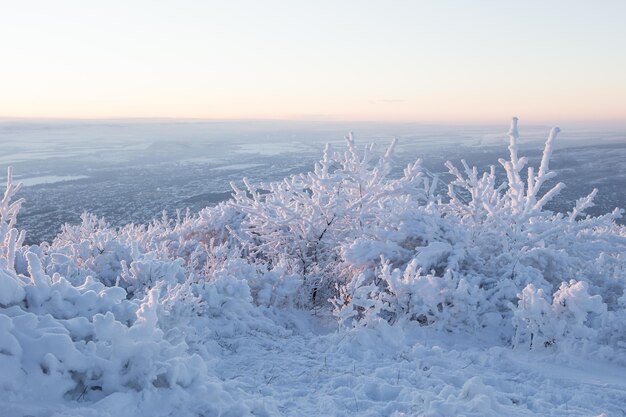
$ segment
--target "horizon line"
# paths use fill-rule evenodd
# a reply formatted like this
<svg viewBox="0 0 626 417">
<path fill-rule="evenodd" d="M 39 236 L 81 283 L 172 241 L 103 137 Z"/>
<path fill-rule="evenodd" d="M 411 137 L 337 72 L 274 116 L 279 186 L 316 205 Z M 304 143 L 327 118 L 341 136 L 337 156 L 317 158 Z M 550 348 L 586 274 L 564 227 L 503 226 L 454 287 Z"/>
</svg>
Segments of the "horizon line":
<svg viewBox="0 0 626 417">
<path fill-rule="evenodd" d="M 286 117 L 282 118 L 262 117 L 246 117 L 218 118 L 204 117 L 148 116 L 92 116 L 88 117 L 64 116 L 8 116 L 0 115 L 0 122 L 15 121 L 42 121 L 59 122 L 64 121 L 87 122 L 102 122 L 106 121 L 135 122 L 165 121 L 170 122 L 270 122 L 325 123 L 330 124 L 334 123 L 385 124 L 390 125 L 411 124 L 436 126 L 449 125 L 456 126 L 463 125 L 467 126 L 474 125 L 497 125 L 510 122 L 512 118 L 519 118 L 522 123 L 528 126 L 552 126 L 558 124 L 566 125 L 570 124 L 579 125 L 599 125 L 603 124 L 614 125 L 623 125 L 626 129 L 626 119 L 606 119 L 602 120 L 596 119 L 565 119 L 550 121 L 543 119 L 526 118 L 513 115 L 500 121 L 494 120 L 461 120 L 457 119 L 445 120 L 394 120 L 372 119 L 330 118 Z M 530 123 L 524 123 L 526 119 Z"/>
</svg>

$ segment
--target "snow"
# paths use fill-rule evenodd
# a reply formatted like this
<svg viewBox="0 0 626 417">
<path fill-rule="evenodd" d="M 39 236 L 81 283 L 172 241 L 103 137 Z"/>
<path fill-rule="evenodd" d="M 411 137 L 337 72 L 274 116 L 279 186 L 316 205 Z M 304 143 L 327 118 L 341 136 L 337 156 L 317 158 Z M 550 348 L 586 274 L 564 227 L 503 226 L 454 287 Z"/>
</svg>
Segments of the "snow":
<svg viewBox="0 0 626 417">
<path fill-rule="evenodd" d="M 626 393 L 625 368 L 601 361 L 582 361 L 578 358 L 550 352 L 539 353 L 495 347 L 477 346 L 477 342 L 425 333 L 418 328 L 391 334 L 401 339 L 389 343 L 390 329 L 370 329 L 357 331 L 319 333 L 320 319 L 299 317 L 298 329 L 289 329 L 287 319 L 266 323 L 270 328 L 220 336 L 214 346 L 203 346 L 212 352 L 205 360 L 207 364 L 205 385 L 193 396 L 156 389 L 141 394 L 133 392 L 113 394 L 89 405 L 79 402 L 52 404 L 45 401 L 33 402 L 6 401 L 3 408 L 12 415 L 101 416 L 174 415 L 301 416 L 303 415 L 358 416 L 445 416 L 456 415 L 479 416 L 527 416 L 542 415 L 565 416 L 620 415 Z"/>
<path fill-rule="evenodd" d="M 351 134 L 346 139 L 347 151 L 335 153 L 329 145 L 313 172 L 258 186 L 245 179 L 246 191 L 234 187 L 234 199 L 199 212 L 116 229 L 92 215 L 84 214 L 79 225 L 65 225 L 55 240 L 28 247 L 16 225 L 21 203 L 10 169 L 0 211 L 0 416 L 17 416 L 381 416 L 605 416 L 626 414 L 626 228 L 615 223 L 619 210 L 596 218 L 584 215 L 597 191 L 577 201 L 569 215 L 547 212 L 543 207 L 562 186 L 542 187 L 555 175 L 548 166 L 557 131 L 550 133 L 539 170 L 529 167 L 526 181 L 522 180 L 527 159 L 518 156 L 519 134 L 515 118 L 510 133 L 510 160 L 501 161 L 510 183 L 496 184 L 495 167 L 483 174 L 465 164 L 463 171 L 448 163 L 453 179 L 446 199 L 436 194 L 435 179 L 421 169 L 421 159 L 407 165 L 402 178 L 388 179 L 395 142 L 376 161 L 373 145 L 359 151 Z"/>
<path fill-rule="evenodd" d="M 259 167 L 264 166 L 263 164 L 250 163 L 250 164 L 241 163 L 239 164 L 232 164 L 220 166 L 212 168 L 212 170 L 242 170 Z"/>
<path fill-rule="evenodd" d="M 625 368 L 597 360 L 590 361 L 552 351 L 538 352 L 485 346 L 478 340 L 430 333 L 419 327 L 399 330 L 383 325 L 369 329 L 343 331 L 324 329 L 326 319 L 285 311 L 280 316 L 267 311 L 265 315 L 249 319 L 247 331 L 227 332 L 217 331 L 212 342 L 201 345 L 208 353 L 197 365 L 205 374 L 202 386 L 194 387 L 188 393 L 156 388 L 141 392 L 115 393 L 87 405 L 84 401 L 63 401 L 55 403 L 48 397 L 27 401 L 3 400 L 4 415 L 106 416 L 179 415 L 299 416 L 304 415 L 351 416 L 410 415 L 437 416 L 459 415 L 490 416 L 521 416 L 544 415 L 564 416 L 619 415 L 624 406 L 626 391 Z M 200 326 L 194 330 L 199 336 L 209 332 Z M 142 331 L 140 336 L 150 338 L 150 334 Z M 124 337 L 113 332 L 109 337 Z"/>
<path fill-rule="evenodd" d="M 66 181 L 72 181 L 76 180 L 90 178 L 87 176 L 82 175 L 72 176 L 66 176 L 49 175 L 45 176 L 42 176 L 20 179 L 20 181 L 25 187 L 43 184 L 49 184 L 61 182 Z"/>
<path fill-rule="evenodd" d="M 254 341 L 247 339 L 237 347 L 236 353 L 222 361 L 218 371 L 224 378 L 237 380 L 237 387 L 251 396 L 251 401 L 264 402 L 266 408 L 276 410 L 276 415 L 328 415 L 332 416 L 429 415 L 540 415 L 552 412 L 556 415 L 593 415 L 616 412 L 620 409 L 626 384 L 616 369 L 607 376 L 589 369 L 582 379 L 571 380 L 564 375 L 572 374 L 581 376 L 574 358 L 568 363 L 553 365 L 544 372 L 536 361 L 553 361 L 544 355 L 530 359 L 525 353 L 499 348 L 478 348 L 461 340 L 438 340 L 400 334 L 406 340 L 391 342 L 384 331 L 368 330 L 355 333 L 307 334 L 291 337 L 289 342 L 263 339 Z M 603 394 L 613 395 L 612 401 Z"/>
<path fill-rule="evenodd" d="M 236 152 L 244 154 L 258 154 L 268 156 L 278 155 L 287 152 L 294 151 L 294 144 L 289 142 L 265 142 L 263 143 L 245 143 L 237 144 L 237 148 Z"/>
</svg>

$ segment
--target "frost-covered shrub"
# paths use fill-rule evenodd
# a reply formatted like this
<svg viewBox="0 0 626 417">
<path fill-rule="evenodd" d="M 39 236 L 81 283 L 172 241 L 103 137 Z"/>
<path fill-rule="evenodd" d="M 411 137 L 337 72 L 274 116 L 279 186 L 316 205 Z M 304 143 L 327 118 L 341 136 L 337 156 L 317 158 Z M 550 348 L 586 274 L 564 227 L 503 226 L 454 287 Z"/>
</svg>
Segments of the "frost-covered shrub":
<svg viewBox="0 0 626 417">
<path fill-rule="evenodd" d="M 156 286 L 172 286 L 183 282 L 186 278 L 186 271 L 183 267 L 183 259 L 179 258 L 173 261 L 167 260 L 161 260 L 153 256 L 148 255 L 143 257 L 143 259 L 131 262 L 130 268 L 125 261 L 121 261 L 122 269 L 120 276 L 120 285 L 132 294 L 142 291 L 149 290 Z"/>
<path fill-rule="evenodd" d="M 60 273 L 73 283 L 80 283 L 87 275 L 91 276 L 108 286 L 114 286 L 122 270 L 122 261 L 131 262 L 131 244 L 125 240 L 123 235 L 108 225 L 103 219 L 99 219 L 95 216 L 85 213 L 81 217 L 81 223 L 77 225 L 64 225 L 51 244 L 42 244 L 39 250 L 48 273 Z"/>
<path fill-rule="evenodd" d="M 6 307 L 18 303 L 24 299 L 25 293 L 19 278 L 14 274 L 9 271 L 4 270 L 0 270 L 0 306 Z"/>
<path fill-rule="evenodd" d="M 592 296 L 588 292 L 588 285 L 584 282 L 578 282 L 572 279 L 569 283 L 563 282 L 549 301 L 542 288 L 537 288 L 532 284 L 527 285 L 518 296 L 519 300 L 517 305 L 514 309 L 513 322 L 516 327 L 514 346 L 526 345 L 531 348 L 539 346 L 546 347 L 561 343 L 565 340 L 571 343 L 580 339 L 591 340 L 597 335 L 597 330 L 606 318 L 606 306 L 599 295 Z"/>
<path fill-rule="evenodd" d="M 518 156 L 518 140 L 517 119 L 513 119 L 510 132 L 510 161 L 499 160 L 507 175 L 507 181 L 496 185 L 495 167 L 480 176 L 475 168 L 470 168 L 464 163 L 465 175 L 451 164 L 447 163 L 450 172 L 455 178 L 449 185 L 449 203 L 443 205 L 442 210 L 448 214 L 455 216 L 470 233 L 469 251 L 465 267 L 478 281 L 470 281 L 481 287 L 494 287 L 493 291 L 486 294 L 491 301 L 503 306 L 494 296 L 509 298 L 530 283 L 541 286 L 547 285 L 554 292 L 563 280 L 570 279 L 589 281 L 590 288 L 605 299 L 613 300 L 624 290 L 624 279 L 614 278 L 612 287 L 599 282 L 617 274 L 606 270 L 606 264 L 618 269 L 624 266 L 623 255 L 626 243 L 623 227 L 617 226 L 614 220 L 622 214 L 617 208 L 613 213 L 598 217 L 584 217 L 584 210 L 592 205 L 596 190 L 586 197 L 579 199 L 570 213 L 566 216 L 546 210 L 545 205 L 558 194 L 565 184 L 559 183 L 543 192 L 544 185 L 557 174 L 548 167 L 558 129 L 553 129 L 546 143 L 541 162 L 537 172 L 533 167 L 529 167 L 524 181 L 523 172 L 528 159 Z M 458 188 L 463 189 L 465 197 L 457 192 Z"/>
<path fill-rule="evenodd" d="M 47 399 L 54 400 L 64 397 L 73 400 L 96 399 L 114 392 L 129 390 L 141 390 L 178 385 L 187 386 L 199 378 L 204 373 L 204 363 L 199 357 L 186 353 L 187 347 L 183 344 L 172 344 L 163 338 L 163 333 L 157 325 L 155 293 L 151 293 L 147 300 L 139 306 L 132 326 L 122 322 L 111 312 L 92 314 L 85 311 L 75 317 L 67 319 L 58 319 L 48 314 L 36 314 L 15 306 L 0 313 L 0 339 L 4 340 L 1 355 L 5 371 L 0 378 L 0 385 L 8 391 L 19 392 L 28 387 L 33 390 L 33 395 L 41 395 L 41 387 L 49 387 L 46 391 Z M 23 371 L 9 372 L 13 369 Z"/>
<path fill-rule="evenodd" d="M 4 372 L 0 379 L 0 384 L 7 392 L 21 392 L 26 387 L 32 390 L 32 396 L 39 396 L 41 387 L 53 387 L 46 390 L 46 399 L 57 400 L 62 397 L 73 400 L 94 399 L 117 391 L 150 389 L 176 385 L 186 386 L 202 375 L 203 363 L 199 357 L 188 354 L 186 344 L 173 344 L 163 338 L 163 332 L 157 325 L 157 290 L 151 291 L 145 300 L 126 300 L 126 290 L 119 287 L 108 287 L 88 276 L 80 286 L 75 286 L 57 274 L 52 277 L 45 274 L 37 256 L 31 252 L 27 252 L 30 277 L 20 276 L 24 295 L 21 300 L 14 300 L 13 305 L 0 309 L 0 338 L 5 342 L 0 346 Z"/>
<path fill-rule="evenodd" d="M 442 275 L 438 275 L 433 268 L 425 274 L 423 267 L 430 264 L 418 255 L 401 269 L 392 267 L 390 262 L 383 258 L 380 266 L 368 280 L 369 273 L 363 272 L 346 286 L 338 298 L 333 300 L 336 313 L 340 321 L 348 324 L 365 323 L 372 317 L 381 317 L 392 323 L 407 320 L 417 321 L 421 326 L 432 325 L 449 328 L 460 327 L 476 322 L 477 301 L 476 289 L 469 286 L 464 279 L 454 279 L 452 269 L 446 269 Z M 425 253 L 429 249 L 433 250 L 434 257 L 430 258 L 433 264 L 439 263 L 451 248 L 433 244 L 426 247 Z M 439 246 L 436 251 L 430 246 Z"/>
<path fill-rule="evenodd" d="M 15 201 L 11 201 L 19 191 L 22 185 L 13 183 L 12 172 L 12 168 L 9 167 L 7 173 L 7 185 L 2 200 L 0 200 L 0 241 L 2 245 L 0 253 L 0 268 L 12 271 L 15 270 L 15 258 L 17 250 L 22 246 L 25 236 L 24 232 L 19 232 L 15 227 L 18 213 L 25 199 L 19 199 Z"/>
<path fill-rule="evenodd" d="M 292 272 L 302 275 L 313 302 L 317 299 L 324 300 L 333 294 L 334 286 L 341 273 L 338 269 L 343 244 L 365 236 L 376 235 L 384 226 L 388 228 L 387 235 L 392 234 L 395 225 L 388 221 L 387 213 L 397 203 L 403 202 L 402 206 L 417 204 L 419 200 L 425 200 L 430 190 L 429 183 L 421 172 L 420 159 L 408 166 L 400 179 L 388 179 L 395 141 L 378 160 L 374 160 L 373 145 L 366 147 L 364 153 L 360 155 L 351 135 L 346 138 L 347 150 L 343 153 L 333 152 L 330 146 L 326 146 L 323 159 L 317 163 L 313 172 L 292 177 L 276 183 L 262 184 L 257 188 L 245 180 L 246 190 L 241 190 L 233 184 L 234 194 L 233 205 L 245 214 L 242 225 L 244 249 L 253 259 L 265 262 L 271 266 L 278 263 Z"/>
<path fill-rule="evenodd" d="M 25 237 L 24 233 L 19 231 L 14 227 L 17 219 L 17 215 L 24 200 L 22 199 L 12 202 L 15 195 L 21 188 L 21 184 L 13 184 L 12 177 L 12 169 L 9 168 L 7 174 L 7 184 L 5 192 L 0 204 L 0 240 L 1 244 L 0 253 L 0 306 L 8 306 L 19 302 L 24 296 L 23 284 L 15 272 L 16 254 L 21 247 Z"/>
<path fill-rule="evenodd" d="M 0 389 L 1 395 L 55 402 L 61 400 L 92 401 L 117 392 L 168 389 L 187 389 L 206 380 L 206 364 L 201 357 L 191 352 L 185 340 L 173 337 L 165 324 L 172 316 L 160 308 L 161 301 L 176 299 L 176 290 L 189 276 L 183 259 L 169 256 L 170 252 L 159 247 L 150 246 L 156 236 L 162 237 L 171 229 L 155 226 L 145 228 L 130 226 L 117 230 L 92 216 L 84 215 L 80 226 L 66 226 L 51 245 L 22 246 L 23 235 L 14 228 L 21 201 L 10 202 L 19 187 L 14 185 L 9 170 L 7 191 L 0 205 L 0 231 L 3 235 L 0 265 Z M 229 294 L 236 299 L 241 295 Z"/>
<path fill-rule="evenodd" d="M 544 207 L 565 186 L 559 183 L 544 191 L 546 183 L 556 175 L 548 166 L 558 129 L 553 129 L 547 141 L 539 169 L 528 168 L 525 179 L 523 173 L 528 160 L 518 155 L 517 119 L 513 119 L 510 134 L 510 160 L 500 162 L 507 174 L 507 181 L 497 184 L 495 166 L 483 175 L 463 162 L 465 173 L 446 163 L 454 179 L 449 185 L 447 202 L 420 199 L 410 207 L 399 203 L 397 198 L 385 212 L 382 227 L 354 239 L 344 239 L 339 263 L 344 274 L 351 276 L 343 281 L 333 302 L 339 320 L 348 324 L 367 324 L 373 316 L 390 321 L 414 320 L 423 325 L 442 327 L 448 330 L 493 327 L 499 329 L 513 318 L 514 324 L 501 336 L 512 337 L 516 327 L 518 339 L 525 332 L 541 338 L 545 330 L 549 335 L 544 342 L 560 339 L 592 340 L 615 339 L 599 322 L 624 310 L 617 300 L 623 294 L 626 282 L 624 277 L 626 245 L 624 228 L 614 222 L 621 214 L 619 210 L 600 217 L 585 216 L 584 211 L 592 205 L 596 191 L 578 200 L 571 212 L 565 215 L 548 211 Z M 401 223 L 401 229 L 409 230 L 402 244 L 395 238 L 387 239 L 388 226 Z M 510 306 L 520 292 L 535 302 L 511 311 Z M 582 313 L 570 309 L 587 297 L 589 318 L 581 319 Z M 562 283 L 570 280 L 577 283 L 564 287 Z M 381 255 L 385 259 L 381 264 L 378 260 Z"/>
</svg>

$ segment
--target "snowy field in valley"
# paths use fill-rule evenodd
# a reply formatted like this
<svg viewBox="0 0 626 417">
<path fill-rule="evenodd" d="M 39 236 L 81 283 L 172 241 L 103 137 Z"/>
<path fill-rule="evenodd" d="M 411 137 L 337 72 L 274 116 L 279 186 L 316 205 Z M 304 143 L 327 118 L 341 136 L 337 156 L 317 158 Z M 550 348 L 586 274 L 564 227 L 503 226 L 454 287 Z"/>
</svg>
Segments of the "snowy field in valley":
<svg viewBox="0 0 626 417">
<path fill-rule="evenodd" d="M 451 128 L 364 124 L 353 127 L 358 137 L 342 139 L 343 124 L 252 123 L 233 128 L 228 122 L 106 124 L 8 121 L 0 124 L 4 166 L 12 165 L 0 211 L 0 417 L 261 416 L 626 416 L 626 230 L 620 209 L 624 204 L 626 140 L 623 133 L 582 129 L 560 132 L 542 127 L 517 130 L 516 119 L 509 130 L 490 127 Z"/>
</svg>

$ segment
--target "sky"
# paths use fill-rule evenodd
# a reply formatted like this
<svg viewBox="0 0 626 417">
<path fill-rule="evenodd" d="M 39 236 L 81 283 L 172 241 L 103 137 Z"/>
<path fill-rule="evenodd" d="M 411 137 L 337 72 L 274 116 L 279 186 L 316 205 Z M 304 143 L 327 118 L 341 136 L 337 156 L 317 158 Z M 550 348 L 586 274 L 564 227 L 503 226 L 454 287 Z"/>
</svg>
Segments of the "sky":
<svg viewBox="0 0 626 417">
<path fill-rule="evenodd" d="M 173 118 L 343 120 L 433 122 L 498 122 L 516 115 L 526 121 L 555 123 L 568 121 L 623 122 L 626 118 L 626 0 L 553 1 L 433 1 L 325 1 L 250 1 L 150 0 L 64 1 L 0 0 L 0 117 L 51 118 Z"/>
</svg>

